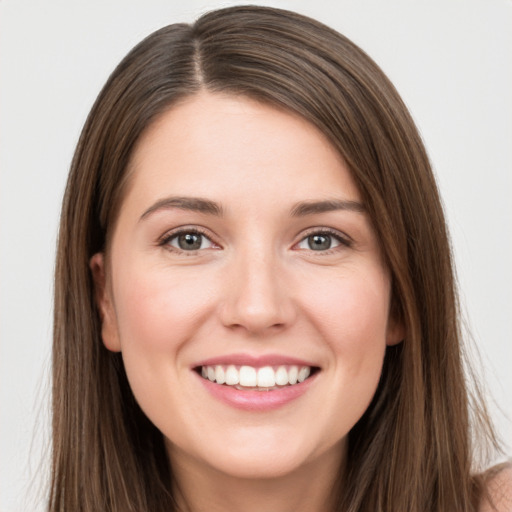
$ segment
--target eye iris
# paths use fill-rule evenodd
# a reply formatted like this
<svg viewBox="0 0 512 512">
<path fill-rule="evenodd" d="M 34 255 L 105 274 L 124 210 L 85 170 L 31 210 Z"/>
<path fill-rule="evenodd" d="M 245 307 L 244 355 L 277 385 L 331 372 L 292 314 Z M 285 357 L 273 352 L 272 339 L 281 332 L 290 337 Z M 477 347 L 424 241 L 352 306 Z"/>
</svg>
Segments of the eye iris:
<svg viewBox="0 0 512 512">
<path fill-rule="evenodd" d="M 178 236 L 178 244 L 181 249 L 186 250 L 196 250 L 201 248 L 202 235 L 194 233 L 185 233 L 187 234 L 182 234 Z"/>
<path fill-rule="evenodd" d="M 308 237 L 308 245 L 310 249 L 315 250 L 328 250 L 331 246 L 331 237 L 327 235 L 323 235 L 315 234 L 317 235 L 312 235 Z"/>
</svg>

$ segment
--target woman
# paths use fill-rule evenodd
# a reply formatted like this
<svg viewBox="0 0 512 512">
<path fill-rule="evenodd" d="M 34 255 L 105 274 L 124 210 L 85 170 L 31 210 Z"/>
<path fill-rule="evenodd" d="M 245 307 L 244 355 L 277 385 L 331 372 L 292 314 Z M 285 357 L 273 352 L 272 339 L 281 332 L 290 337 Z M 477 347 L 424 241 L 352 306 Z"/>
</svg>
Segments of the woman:
<svg viewBox="0 0 512 512">
<path fill-rule="evenodd" d="M 92 109 L 75 153 L 64 201 L 56 273 L 54 356 L 54 447 L 51 510 L 346 510 L 485 510 L 493 493 L 498 510 L 507 510 L 501 487 L 504 472 L 488 487 L 483 476 L 475 476 L 471 427 L 478 444 L 496 443 L 482 405 L 470 405 L 462 365 L 457 306 L 449 244 L 437 190 L 421 140 L 406 109 L 388 79 L 364 53 L 344 37 L 312 20 L 286 11 L 257 7 L 237 7 L 206 14 L 193 25 L 172 25 L 153 34 L 131 51 L 111 76 Z"/>
</svg>

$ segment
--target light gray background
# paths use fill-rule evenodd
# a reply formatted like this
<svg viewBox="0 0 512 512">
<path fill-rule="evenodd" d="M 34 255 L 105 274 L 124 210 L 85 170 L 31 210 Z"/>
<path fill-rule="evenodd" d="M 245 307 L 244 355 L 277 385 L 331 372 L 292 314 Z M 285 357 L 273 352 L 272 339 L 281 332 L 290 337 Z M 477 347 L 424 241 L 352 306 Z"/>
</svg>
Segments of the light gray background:
<svg viewBox="0 0 512 512">
<path fill-rule="evenodd" d="M 41 511 L 48 466 L 45 450 L 48 443 L 49 372 L 52 307 L 52 274 L 56 233 L 61 197 L 72 153 L 87 112 L 111 70 L 133 45 L 153 30 L 175 21 L 191 21 L 206 10 L 236 3 L 192 0 L 174 2 L 167 0 L 100 0 L 76 1 L 0 0 L 0 279 L 1 301 L 0 334 L 0 508 L 1 512 Z M 310 15 L 338 29 L 365 49 L 390 77 L 409 106 L 423 136 L 437 174 L 452 233 L 466 321 L 482 356 L 485 379 L 497 404 L 491 406 L 498 428 L 507 441 L 512 440 L 511 423 L 504 416 L 512 417 L 512 235 L 512 0 L 403 0 L 277 1 L 254 2 L 286 8 Z"/>
</svg>

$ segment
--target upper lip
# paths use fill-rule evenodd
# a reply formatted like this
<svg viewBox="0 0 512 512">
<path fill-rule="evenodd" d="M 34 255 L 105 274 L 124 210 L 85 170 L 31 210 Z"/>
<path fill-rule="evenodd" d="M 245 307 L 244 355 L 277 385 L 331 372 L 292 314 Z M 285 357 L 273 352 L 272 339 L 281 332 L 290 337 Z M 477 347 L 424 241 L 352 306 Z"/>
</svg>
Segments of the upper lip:
<svg viewBox="0 0 512 512">
<path fill-rule="evenodd" d="M 227 365 L 259 367 L 270 366 L 291 365 L 312 367 L 317 366 L 310 361 L 306 361 L 302 359 L 280 354 L 269 354 L 256 356 L 248 354 L 236 353 L 233 354 L 218 356 L 203 360 L 193 365 L 193 368 L 204 366 Z"/>
</svg>

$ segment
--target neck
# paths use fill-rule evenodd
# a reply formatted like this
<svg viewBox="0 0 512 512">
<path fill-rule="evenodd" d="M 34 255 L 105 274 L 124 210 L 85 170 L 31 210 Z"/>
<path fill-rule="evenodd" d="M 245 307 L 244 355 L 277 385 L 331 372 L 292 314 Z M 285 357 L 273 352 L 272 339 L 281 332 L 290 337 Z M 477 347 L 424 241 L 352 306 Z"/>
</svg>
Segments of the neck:
<svg viewBox="0 0 512 512">
<path fill-rule="evenodd" d="M 174 491 L 180 512 L 224 512 L 236 510 L 247 512 L 318 512 L 334 511 L 335 489 L 340 469 L 340 450 L 335 458 L 330 453 L 288 474 L 270 478 L 242 478 L 224 473 L 197 461 L 173 461 Z"/>
</svg>

